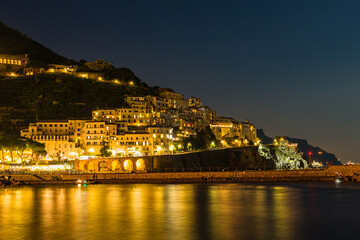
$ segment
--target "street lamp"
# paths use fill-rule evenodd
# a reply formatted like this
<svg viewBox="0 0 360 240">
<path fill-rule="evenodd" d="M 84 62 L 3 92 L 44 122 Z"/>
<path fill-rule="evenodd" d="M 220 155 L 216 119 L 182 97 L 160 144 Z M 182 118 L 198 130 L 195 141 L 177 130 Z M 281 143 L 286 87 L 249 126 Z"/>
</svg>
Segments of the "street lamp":
<svg viewBox="0 0 360 240">
<path fill-rule="evenodd" d="M 311 157 L 312 153 L 311 151 L 308 152 L 309 158 L 309 166 L 312 167 L 311 161 Z"/>
<path fill-rule="evenodd" d="M 172 153 L 173 155 L 174 145 L 171 145 L 169 148 L 169 149 Z"/>
</svg>

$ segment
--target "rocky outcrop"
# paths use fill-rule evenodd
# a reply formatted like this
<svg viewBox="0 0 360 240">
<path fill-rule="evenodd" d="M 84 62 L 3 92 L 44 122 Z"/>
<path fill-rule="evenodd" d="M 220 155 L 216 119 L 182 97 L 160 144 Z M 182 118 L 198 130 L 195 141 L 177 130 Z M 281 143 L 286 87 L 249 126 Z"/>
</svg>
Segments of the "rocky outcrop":
<svg viewBox="0 0 360 240">
<path fill-rule="evenodd" d="M 308 152 L 312 152 L 312 160 L 317 160 L 315 161 L 320 162 L 325 165 L 330 163 L 334 165 L 341 165 L 341 163 L 334 154 L 330 153 L 327 152 L 319 147 L 315 147 L 309 144 L 307 140 L 288 137 L 284 138 L 289 141 L 291 143 L 296 143 L 298 144 L 298 148 L 300 152 L 304 153 L 304 158 L 308 163 L 309 159 Z M 266 136 L 263 130 L 264 129 L 257 129 L 257 135 L 259 139 L 260 139 L 262 144 L 272 144 L 274 139 L 267 136 Z"/>
</svg>

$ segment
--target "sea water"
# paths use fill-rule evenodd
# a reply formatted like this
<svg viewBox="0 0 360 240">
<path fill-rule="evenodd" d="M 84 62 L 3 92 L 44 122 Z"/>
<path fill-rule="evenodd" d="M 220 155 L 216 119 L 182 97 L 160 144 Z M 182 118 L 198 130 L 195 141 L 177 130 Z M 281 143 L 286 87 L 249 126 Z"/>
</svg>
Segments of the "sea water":
<svg viewBox="0 0 360 240">
<path fill-rule="evenodd" d="M 163 240 L 206 239 L 359 239 L 360 215 L 360 184 L 308 182 L 310 183 L 263 184 L 164 184 L 82 185 L 32 186 L 0 188 L 0 239 L 142 239 Z"/>
</svg>

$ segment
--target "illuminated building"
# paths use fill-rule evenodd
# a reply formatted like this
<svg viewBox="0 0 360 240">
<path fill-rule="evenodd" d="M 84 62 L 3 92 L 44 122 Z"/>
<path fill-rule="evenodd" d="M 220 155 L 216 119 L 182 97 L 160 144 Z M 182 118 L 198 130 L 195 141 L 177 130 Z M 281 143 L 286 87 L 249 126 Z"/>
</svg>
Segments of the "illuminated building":
<svg viewBox="0 0 360 240">
<path fill-rule="evenodd" d="M 222 140 L 225 143 L 230 143 L 236 146 L 247 145 L 251 143 L 256 144 L 258 143 L 258 137 L 257 139 L 256 129 L 248 120 L 245 122 L 239 122 L 232 118 L 226 118 L 222 117 L 217 119 L 210 124 L 210 128 L 211 128 L 215 136 L 218 140 Z"/>
<path fill-rule="evenodd" d="M 22 136 L 44 144 L 47 152 L 48 157 L 54 159 L 58 158 L 65 159 L 73 159 L 78 158 L 82 151 L 76 142 L 75 128 L 70 126 L 77 122 L 74 120 L 54 120 L 50 121 L 39 121 L 35 123 L 30 123 L 29 128 L 21 130 L 20 136 Z"/>
<path fill-rule="evenodd" d="M 151 134 L 154 139 L 153 141 L 154 143 L 154 154 L 159 155 L 165 154 L 169 154 L 173 151 L 169 149 L 171 148 L 169 147 L 173 145 L 173 129 L 170 127 L 164 127 L 152 126 L 148 128 L 148 132 Z"/>
<path fill-rule="evenodd" d="M 154 153 L 154 149 L 153 138 L 151 134 L 143 132 L 144 133 L 127 133 L 119 135 L 113 136 L 110 141 L 110 147 L 113 156 L 142 156 L 151 155 Z"/>
<path fill-rule="evenodd" d="M 108 144 L 111 139 L 111 137 L 115 136 L 117 133 L 117 125 L 115 124 L 111 124 L 107 123 L 104 121 L 88 121 L 84 123 L 84 125 L 82 137 L 82 143 L 86 151 L 91 155 L 96 155 L 100 154 L 100 149 L 105 145 L 103 144 Z"/>
</svg>

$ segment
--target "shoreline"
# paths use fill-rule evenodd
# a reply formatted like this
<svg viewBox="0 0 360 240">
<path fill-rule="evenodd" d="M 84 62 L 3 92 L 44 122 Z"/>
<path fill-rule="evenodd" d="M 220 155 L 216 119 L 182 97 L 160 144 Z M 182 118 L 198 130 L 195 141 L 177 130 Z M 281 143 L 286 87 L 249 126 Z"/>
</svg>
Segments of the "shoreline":
<svg viewBox="0 0 360 240">
<path fill-rule="evenodd" d="M 175 172 L 145 173 L 105 173 L 61 174 L 45 174 L 39 175 L 35 174 L 0 174 L 0 185 L 14 186 L 17 185 L 44 185 L 67 184 L 76 184 L 80 183 L 87 184 L 116 184 L 139 183 L 169 184 L 180 183 L 239 183 L 284 182 L 329 182 L 337 180 L 345 182 L 360 182 L 360 166 L 332 166 L 326 169 L 316 170 L 312 169 L 306 170 L 278 170 L 256 171 L 240 171 L 218 172 Z M 3 183 L 7 180 L 7 184 Z"/>
</svg>

